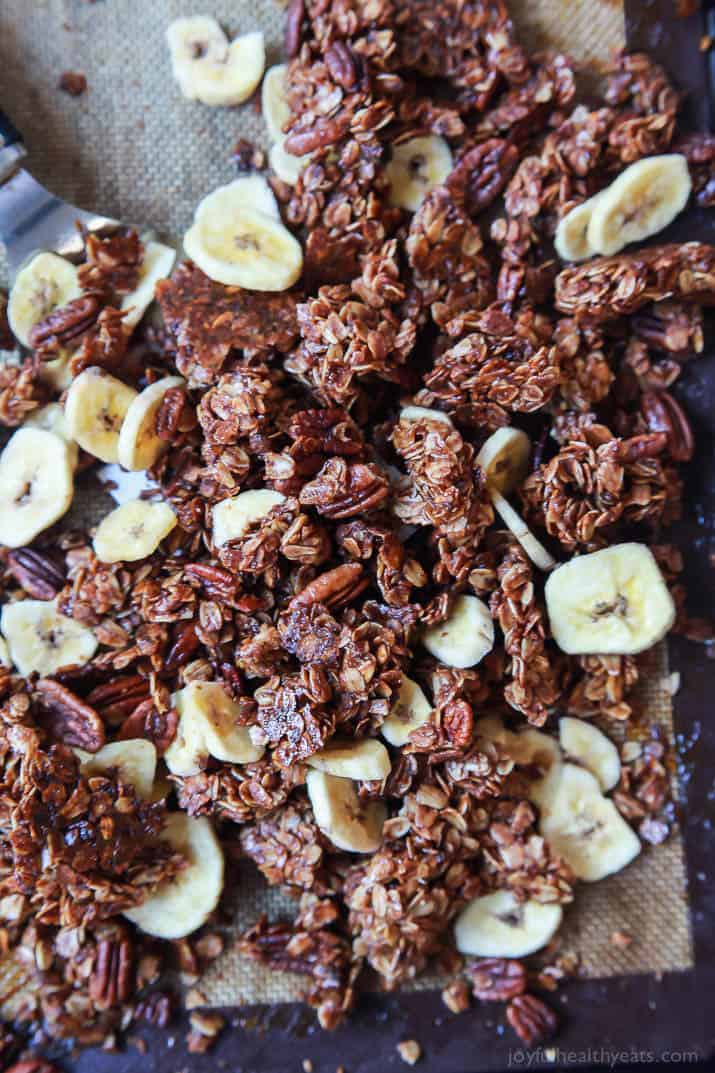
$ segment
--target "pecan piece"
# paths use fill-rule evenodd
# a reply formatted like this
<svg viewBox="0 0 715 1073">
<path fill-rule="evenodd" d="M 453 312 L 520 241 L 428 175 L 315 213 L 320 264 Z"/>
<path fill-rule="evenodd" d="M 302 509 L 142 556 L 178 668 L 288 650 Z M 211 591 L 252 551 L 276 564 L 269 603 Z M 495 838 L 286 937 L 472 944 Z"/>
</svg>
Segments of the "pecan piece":
<svg viewBox="0 0 715 1073">
<path fill-rule="evenodd" d="M 54 679 L 46 678 L 38 680 L 35 687 L 38 704 L 38 721 L 58 743 L 78 747 L 90 752 L 97 752 L 105 743 L 106 739 L 104 725 L 96 710 L 71 691 Z"/>
<path fill-rule="evenodd" d="M 134 1010 L 135 1018 L 143 1020 L 159 1028 L 163 1028 L 167 1026 L 171 1018 L 171 998 L 169 994 L 164 992 L 155 992 L 138 1001 Z"/>
<path fill-rule="evenodd" d="M 321 574 L 307 585 L 300 593 L 293 598 L 288 606 L 289 611 L 319 603 L 329 608 L 349 603 L 369 584 L 369 578 L 364 573 L 362 566 L 358 563 L 347 563 Z"/>
<path fill-rule="evenodd" d="M 295 58 L 300 50 L 303 22 L 305 15 L 305 0 L 290 0 L 286 14 L 286 18 L 284 42 L 285 51 L 289 59 Z"/>
<path fill-rule="evenodd" d="M 87 703 L 98 711 L 103 721 L 112 725 L 120 723 L 150 696 L 150 687 L 148 681 L 139 675 L 121 676 L 94 688 L 85 699 Z"/>
<path fill-rule="evenodd" d="M 53 352 L 66 345 L 91 328 L 98 318 L 101 308 L 100 298 L 97 294 L 87 293 L 69 302 L 64 306 L 55 310 L 33 326 L 29 334 L 29 343 L 31 348 L 49 352 Z"/>
<path fill-rule="evenodd" d="M 237 597 L 238 581 L 232 573 L 222 567 L 210 564 L 190 563 L 185 566 L 184 571 L 188 578 L 199 582 L 209 598 L 218 600 L 222 602 L 233 602 Z"/>
<path fill-rule="evenodd" d="M 516 997 L 511 1001 L 507 1009 L 507 1019 L 516 1033 L 526 1046 L 531 1047 L 550 1036 L 555 1032 L 558 1022 L 555 1014 L 547 1005 L 535 996 L 528 994 L 524 994 Z"/>
<path fill-rule="evenodd" d="M 126 1001 L 131 997 L 134 989 L 134 963 L 132 946 L 128 939 L 115 940 L 105 939 L 99 942 L 94 965 L 89 981 L 89 995 L 98 1010 L 106 1010 Z"/>
<path fill-rule="evenodd" d="M 131 715 L 123 722 L 117 734 L 117 740 L 125 740 L 143 738 L 150 740 L 155 745 L 158 756 L 162 756 L 174 739 L 178 723 L 178 713 L 172 708 L 165 712 L 159 712 L 156 708 L 152 699 L 148 698 L 141 703 Z"/>
<path fill-rule="evenodd" d="M 349 91 L 356 86 L 358 79 L 358 70 L 354 54 L 348 45 L 343 41 L 335 41 L 330 45 L 325 54 L 325 62 L 332 79 L 344 89 Z"/>
<path fill-rule="evenodd" d="M 473 963 L 469 968 L 472 980 L 472 990 L 475 997 L 482 1001 L 507 1001 L 523 994 L 526 989 L 526 971 L 522 962 L 505 958 L 493 957 L 481 959 Z"/>
<path fill-rule="evenodd" d="M 457 203 L 461 201 L 467 214 L 472 217 L 476 216 L 490 205 L 502 191 L 514 173 L 519 159 L 518 149 L 515 145 L 503 139 L 493 138 L 482 143 L 465 154 L 450 174 L 445 184 Z"/>
<path fill-rule="evenodd" d="M 343 519 L 379 507 L 390 495 L 390 485 L 384 474 L 373 464 L 356 463 L 349 465 L 344 459 L 336 457 L 327 461 L 314 480 L 304 485 L 299 497 L 301 505 L 313 506 L 321 514 L 330 519 Z"/>
<path fill-rule="evenodd" d="M 9 553 L 7 561 L 10 572 L 29 596 L 41 600 L 52 600 L 65 584 L 65 575 L 53 560 L 46 555 L 30 548 L 20 548 Z"/>
<path fill-rule="evenodd" d="M 677 462 L 686 462 L 692 460 L 695 444 L 691 426 L 681 406 L 668 391 L 652 391 L 643 394 L 641 400 L 641 411 L 651 432 L 665 434 L 667 438 L 667 448 L 672 459 Z"/>
</svg>

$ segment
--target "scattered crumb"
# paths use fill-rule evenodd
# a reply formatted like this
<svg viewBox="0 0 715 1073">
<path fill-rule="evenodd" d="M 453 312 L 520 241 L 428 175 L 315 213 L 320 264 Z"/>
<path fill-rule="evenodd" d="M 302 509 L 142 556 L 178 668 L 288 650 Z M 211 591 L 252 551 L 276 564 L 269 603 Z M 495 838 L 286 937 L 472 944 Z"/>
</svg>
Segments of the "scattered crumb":
<svg viewBox="0 0 715 1073">
<path fill-rule="evenodd" d="M 708 35 L 703 35 L 700 40 L 699 47 L 702 52 L 708 51 L 711 47 L 712 43 L 712 38 Z"/>
<path fill-rule="evenodd" d="M 397 1044 L 397 1051 L 404 1062 L 410 1065 L 415 1065 L 420 1058 L 422 1053 L 420 1045 L 416 1040 L 406 1040 Z"/>
<path fill-rule="evenodd" d="M 611 934 L 610 941 L 612 945 L 622 948 L 627 948 L 632 944 L 633 940 L 632 936 L 625 932 L 617 930 Z"/>
<path fill-rule="evenodd" d="M 442 991 L 441 996 L 444 1005 L 452 1012 L 456 1014 L 462 1012 L 468 1008 L 470 1004 L 470 992 L 466 980 L 459 979 L 454 981 Z"/>
<path fill-rule="evenodd" d="M 218 933 L 208 933 L 196 941 L 195 946 L 195 950 L 198 956 L 205 960 L 212 960 L 216 958 L 223 952 L 224 946 L 223 938 Z"/>
<path fill-rule="evenodd" d="M 58 88 L 69 95 L 75 97 L 82 95 L 87 90 L 87 78 L 82 72 L 66 71 L 61 74 L 58 85 Z"/>
<path fill-rule="evenodd" d="M 313 1073 L 314 1067 L 312 1061 L 309 1059 L 304 1059 L 302 1062 L 302 1068 L 305 1073 Z"/>
<path fill-rule="evenodd" d="M 207 1000 L 205 995 L 199 989 L 194 987 L 189 989 L 185 996 L 184 1003 L 186 1010 L 193 1010 L 207 1006 Z"/>
<path fill-rule="evenodd" d="M 661 679 L 660 684 L 664 691 L 674 697 L 679 690 L 681 683 L 681 676 L 679 671 L 674 671 Z"/>
</svg>

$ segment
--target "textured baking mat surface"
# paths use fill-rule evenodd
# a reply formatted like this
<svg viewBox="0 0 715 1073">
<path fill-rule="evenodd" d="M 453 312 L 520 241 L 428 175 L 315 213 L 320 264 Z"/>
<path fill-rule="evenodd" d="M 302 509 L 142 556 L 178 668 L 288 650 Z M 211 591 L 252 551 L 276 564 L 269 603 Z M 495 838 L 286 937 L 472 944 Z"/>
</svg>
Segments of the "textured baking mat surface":
<svg viewBox="0 0 715 1073">
<path fill-rule="evenodd" d="M 172 79 L 164 36 L 168 22 L 179 15 L 209 12 L 219 18 L 232 35 L 260 27 L 265 32 L 269 64 L 280 60 L 284 8 L 273 0 L 197 0 L 196 5 L 175 0 L 0 0 L 0 101 L 25 136 L 32 173 L 60 196 L 77 204 L 159 232 L 175 242 L 189 225 L 195 204 L 208 190 L 235 177 L 230 152 L 240 136 L 265 146 L 265 128 L 252 102 L 238 109 L 210 109 L 183 99 Z M 640 858 L 622 873 L 596 885 L 582 885 L 567 915 L 563 945 L 581 953 L 584 974 L 592 977 L 686 969 L 693 964 L 683 847 L 677 831 L 663 847 L 646 848 Z M 586 89 L 597 79 L 613 49 L 623 45 L 623 13 L 619 4 L 605 0 L 513 0 L 510 7 L 524 42 L 533 49 L 555 47 L 567 51 L 584 68 Z M 301 979 L 264 970 L 240 956 L 231 942 L 201 984 L 210 1003 L 224 1005 L 292 1000 L 300 995 Z M 294 903 L 275 889 L 267 889 L 252 866 L 246 866 L 235 894 L 235 932 L 252 923 L 261 911 L 273 918 L 294 914 Z M 664 685 L 668 670 L 665 646 L 645 656 L 637 703 L 672 733 L 672 700 Z M 64 70 L 82 71 L 89 86 L 84 96 L 72 99 L 56 90 L 59 77 Z M 610 937 L 616 929 L 629 933 L 634 941 L 627 949 L 610 944 Z M 89 493 L 85 503 L 96 510 L 96 499 Z"/>
</svg>

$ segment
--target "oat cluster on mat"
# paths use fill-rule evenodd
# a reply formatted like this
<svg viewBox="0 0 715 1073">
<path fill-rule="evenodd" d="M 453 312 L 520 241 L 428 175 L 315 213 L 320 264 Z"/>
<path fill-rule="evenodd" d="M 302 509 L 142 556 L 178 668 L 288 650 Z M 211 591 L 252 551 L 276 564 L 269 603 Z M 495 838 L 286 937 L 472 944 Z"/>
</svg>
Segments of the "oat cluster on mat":
<svg viewBox="0 0 715 1073">
<path fill-rule="evenodd" d="M 179 523 L 147 559 L 102 563 L 87 533 L 54 527 L 28 546 L 0 552 L 3 601 L 56 599 L 59 612 L 91 630 L 99 646 L 88 661 L 39 678 L 0 667 L 0 991 L 6 972 L 18 994 L 10 1019 L 86 1044 L 108 1041 L 140 1020 L 166 1026 L 178 994 L 165 975 L 175 968 L 191 983 L 223 948 L 221 930 L 240 891 L 232 869 L 241 857 L 296 896 L 294 920 L 259 919 L 239 940 L 241 952 L 269 967 L 301 974 L 323 1028 L 346 1018 L 367 981 L 392 989 L 435 967 L 449 976 L 442 999 L 456 1013 L 476 1000 L 508 1003 L 507 1020 L 527 1046 L 554 1032 L 557 1017 L 541 996 L 574 970 L 576 959 L 553 942 L 534 958 L 462 957 L 453 946 L 452 922 L 474 897 L 502 891 L 549 905 L 567 905 L 579 890 L 571 868 L 538 831 L 538 807 L 527 797 L 529 767 L 479 731 L 478 720 L 496 714 L 512 729 L 549 726 L 555 711 L 627 730 L 614 804 L 647 844 L 663 842 L 670 826 L 668 746 L 632 705 L 638 655 L 569 655 L 555 647 L 545 610 L 543 573 L 496 515 L 479 452 L 488 435 L 509 426 L 525 430 L 533 450 L 511 500 L 558 561 L 634 539 L 650 545 L 676 603 L 675 630 L 700 642 L 712 638 L 707 624 L 686 615 L 681 558 L 664 531 L 682 512 L 680 465 L 693 457 L 693 432 L 670 387 L 704 348 L 702 307 L 715 304 L 715 250 L 698 242 L 660 245 L 564 266 L 553 251 L 558 222 L 636 160 L 670 151 L 686 155 L 698 205 L 713 205 L 713 140 L 677 131 L 678 96 L 663 71 L 642 54 L 617 56 L 602 101 L 592 109 L 576 101 L 574 72 L 565 56 L 524 52 L 501 1 L 291 0 L 287 15 L 289 154 L 312 154 L 294 187 L 271 178 L 286 222 L 304 245 L 304 273 L 298 285 L 277 294 L 224 286 L 187 261 L 156 287 L 161 318 L 127 337 L 118 306 L 136 285 L 144 249 L 136 233 L 87 240 L 81 295 L 35 325 L 24 360 L 0 366 L 0 422 L 13 429 L 60 393 L 47 379 L 47 365 L 68 352 L 71 376 L 96 366 L 138 388 L 178 372 L 185 382 L 166 391 L 156 416 L 155 432 L 168 446 L 149 472 Z M 356 782 L 359 809 L 384 801 L 387 813 L 380 848 L 360 856 L 340 850 L 317 823 L 306 788 L 307 760 L 334 741 L 378 739 L 407 674 L 430 698 L 431 716 L 392 751 L 389 776 Z M 236 721 L 265 752 L 242 764 L 205 757 L 199 771 L 169 778 L 165 795 L 144 801 L 117 771 L 85 774 L 72 747 L 94 752 L 107 743 L 145 737 L 163 757 L 178 733 L 175 694 L 191 684 L 219 681 L 236 704 Z M 171 943 L 146 936 L 122 915 L 186 865 L 161 837 L 167 810 L 211 819 L 228 857 L 223 905 L 199 933 Z M 384 164 L 392 146 L 432 133 L 449 141 L 455 167 L 412 214 L 392 204 Z M 419 644 L 424 629 L 446 623 L 463 595 L 488 604 L 497 639 L 479 666 L 447 667 Z M 267 487 L 284 498 L 224 545 L 215 543 L 213 509 L 228 497 Z M 193 1013 L 190 1049 L 206 1050 L 221 1028 L 220 1018 Z M 400 420 L 405 403 L 434 411 Z M 11 1034 L 0 1038 L 0 1054 L 14 1055 Z M 40 1061 L 13 1068 L 44 1073 Z M 261 161 L 244 147 L 241 163 Z M 80 472 L 95 461 L 81 451 Z"/>
</svg>

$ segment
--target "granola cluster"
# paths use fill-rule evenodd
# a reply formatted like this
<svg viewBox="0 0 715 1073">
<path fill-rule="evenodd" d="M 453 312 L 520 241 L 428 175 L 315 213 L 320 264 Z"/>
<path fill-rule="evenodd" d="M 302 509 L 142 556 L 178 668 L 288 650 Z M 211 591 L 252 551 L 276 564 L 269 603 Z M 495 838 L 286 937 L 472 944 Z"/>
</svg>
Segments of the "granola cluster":
<svg viewBox="0 0 715 1073">
<path fill-rule="evenodd" d="M 539 773 L 537 759 L 518 757 L 479 725 L 485 716 L 499 717 L 508 733 L 532 726 L 554 731 L 558 712 L 612 726 L 638 720 L 629 699 L 640 674 L 638 655 L 568 655 L 552 641 L 544 600 L 545 571 L 520 533 L 503 530 L 479 451 L 495 430 L 521 429 L 531 441 L 530 459 L 507 494 L 559 562 L 632 538 L 651 545 L 677 604 L 676 630 L 711 642 L 707 625 L 686 615 L 678 554 L 661 536 L 682 510 L 679 465 L 693 457 L 693 430 L 671 389 L 685 364 L 704 351 L 702 307 L 715 304 L 715 250 L 700 243 L 659 245 L 562 268 L 552 246 L 558 221 L 638 159 L 680 147 L 690 165 L 698 205 L 713 203 L 713 140 L 677 138 L 678 97 L 663 71 L 643 55 L 619 56 L 598 108 L 576 103 L 574 74 L 565 56 L 524 52 L 501 1 L 292 0 L 287 13 L 288 99 L 285 152 L 311 156 L 293 188 L 273 179 L 282 212 L 305 248 L 304 275 L 296 286 L 278 294 L 222 285 L 186 261 L 155 288 L 163 323 L 126 331 L 120 300 L 135 287 L 145 251 L 134 232 L 86 240 L 81 295 L 34 326 L 27 357 L 0 370 L 0 422 L 14 428 L 61 391 L 45 377 L 48 362 L 68 353 L 71 376 L 97 365 L 139 389 L 177 372 L 185 382 L 165 393 L 153 429 L 166 447 L 148 474 L 179 522 L 154 553 L 138 561 L 101 562 L 87 532 L 49 530 L 29 547 L 0 549 L 2 601 L 49 600 L 98 642 L 93 657 L 38 678 L 0 666 L 0 943 L 26 996 L 9 1015 L 23 1025 L 40 1021 L 49 1034 L 93 1043 L 138 1020 L 166 1024 L 172 1002 L 162 974 L 174 966 L 191 980 L 222 947 L 209 922 L 192 940 L 154 941 L 123 916 L 188 866 L 161 836 L 172 813 L 210 819 L 230 857 L 244 858 L 299 900 L 294 921 L 259 920 L 239 938 L 241 951 L 266 966 L 303 975 L 322 1026 L 332 1029 L 350 1012 L 369 970 L 394 989 L 434 965 L 453 976 L 442 997 L 455 1013 L 476 1000 L 509 1002 L 507 1019 L 527 1046 L 554 1032 L 556 1017 L 538 995 L 570 971 L 555 942 L 549 969 L 517 958 L 462 958 L 454 948 L 453 921 L 474 898 L 507 892 L 522 904 L 566 905 L 578 892 L 574 871 L 539 832 L 539 808 L 528 788 Z M 143 801 L 119 770 L 83 775 L 77 753 L 139 738 L 153 743 L 160 763 L 178 742 L 177 693 L 192 685 L 218 682 L 235 707 L 232 719 L 260 755 L 241 764 L 207 752 L 188 773 L 172 773 L 154 799 Z M 382 816 L 378 846 L 357 855 L 321 819 L 309 792 L 317 752 L 389 741 L 389 775 L 354 779 L 351 822 Z M 655 738 L 625 742 L 614 803 L 647 844 L 664 840 L 671 820 L 666 745 Z M 391 146 L 430 133 L 448 140 L 455 167 L 412 214 L 392 203 L 385 165 Z M 446 624 L 463 596 L 482 600 L 494 640 L 478 666 L 437 660 L 422 639 Z M 224 543 L 217 539 L 217 505 L 260 489 L 277 496 Z M 407 678 L 427 697 L 428 716 L 400 740 L 388 732 Z M 190 1047 L 205 1050 L 221 1024 L 196 1013 Z M 225 903 L 237 895 L 229 869 Z"/>
</svg>

